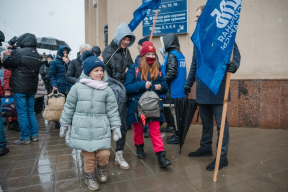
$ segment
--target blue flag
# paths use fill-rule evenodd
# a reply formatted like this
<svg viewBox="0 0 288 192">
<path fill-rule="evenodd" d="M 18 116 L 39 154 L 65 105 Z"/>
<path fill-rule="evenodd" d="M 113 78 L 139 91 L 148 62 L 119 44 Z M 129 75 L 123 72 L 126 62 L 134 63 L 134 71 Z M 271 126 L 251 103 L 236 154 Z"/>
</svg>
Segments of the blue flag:
<svg viewBox="0 0 288 192">
<path fill-rule="evenodd" d="M 159 7 L 161 2 L 161 0 L 145 0 L 141 6 L 136 10 L 135 10 L 133 14 L 134 18 L 132 20 L 128 25 L 132 32 L 133 32 L 145 17 L 146 17 L 148 9 L 156 10 L 160 8 Z"/>
<path fill-rule="evenodd" d="M 196 60 L 197 66 L 196 75 L 216 96 L 224 76 L 226 72 L 226 65 L 230 60 L 234 45 L 240 16 L 241 6 L 242 0 L 207 0 L 206 6 L 204 10 L 198 20 L 196 28 L 191 38 L 196 48 Z"/>
</svg>

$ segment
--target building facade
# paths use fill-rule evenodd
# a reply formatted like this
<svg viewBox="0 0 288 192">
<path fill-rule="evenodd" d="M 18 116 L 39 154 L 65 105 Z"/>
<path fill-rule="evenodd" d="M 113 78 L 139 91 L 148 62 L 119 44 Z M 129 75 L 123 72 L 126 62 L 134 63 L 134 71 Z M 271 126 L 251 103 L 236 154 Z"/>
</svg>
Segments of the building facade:
<svg viewBox="0 0 288 192">
<path fill-rule="evenodd" d="M 255 0 L 253 1 L 243 1 L 240 20 L 236 40 L 242 57 L 240 67 L 237 73 L 233 74 L 230 87 L 232 100 L 228 105 L 228 117 L 230 126 L 239 127 L 251 127 L 288 129 L 288 42 L 288 0 L 276 0 L 272 1 L 264 0 Z M 108 23 L 108 45 L 113 39 L 114 33 L 121 22 L 129 23 L 133 17 L 133 13 L 141 4 L 143 0 L 84 0 L 85 12 L 85 39 L 86 43 L 99 46 L 102 51 L 105 47 L 105 38 L 104 27 Z M 206 0 L 188 0 L 188 34 L 178 34 L 182 53 L 185 54 L 188 71 L 191 65 L 193 49 L 193 44 L 190 39 L 196 26 L 195 19 L 195 12 L 198 7 L 205 4 Z M 136 42 L 129 49 L 133 58 L 139 54 L 137 48 L 137 42 L 142 36 L 142 22 L 133 33 L 136 37 Z M 152 40 L 157 50 L 157 54 L 160 55 L 159 49 L 161 46 L 159 35 Z M 195 98 L 195 84 L 191 96 Z M 196 123 L 195 117 L 192 123 Z"/>
</svg>

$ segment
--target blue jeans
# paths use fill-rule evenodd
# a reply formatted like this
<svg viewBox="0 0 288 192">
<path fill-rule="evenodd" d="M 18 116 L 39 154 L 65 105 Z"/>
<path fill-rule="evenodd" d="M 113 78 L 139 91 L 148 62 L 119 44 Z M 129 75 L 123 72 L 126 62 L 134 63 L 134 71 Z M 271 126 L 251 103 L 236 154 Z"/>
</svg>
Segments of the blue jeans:
<svg viewBox="0 0 288 192">
<path fill-rule="evenodd" d="M 0 149 L 1 149 L 5 147 L 6 147 L 7 143 L 6 137 L 5 136 L 4 129 L 3 120 L 1 116 L 0 119 Z M 0 97 L 0 113 L 2 110 L 2 102 Z"/>
<path fill-rule="evenodd" d="M 21 131 L 21 139 L 30 139 L 31 136 L 37 136 L 38 134 L 38 125 L 36 117 L 34 112 L 35 94 L 29 94 L 15 93 L 14 91 L 13 96 L 16 106 L 16 110 L 17 110 L 19 126 Z"/>
<path fill-rule="evenodd" d="M 199 109 L 200 115 L 202 122 L 203 128 L 202 133 L 202 137 L 200 143 L 201 148 L 205 150 L 212 150 L 212 145 L 213 131 L 214 121 L 213 116 L 214 116 L 217 126 L 218 137 L 216 145 L 218 149 L 218 142 L 221 123 L 222 116 L 223 106 L 222 104 L 199 104 Z M 228 149 L 229 141 L 229 127 L 227 117 L 226 117 L 222 147 L 221 152 L 221 159 L 223 159 L 227 158 Z"/>
</svg>

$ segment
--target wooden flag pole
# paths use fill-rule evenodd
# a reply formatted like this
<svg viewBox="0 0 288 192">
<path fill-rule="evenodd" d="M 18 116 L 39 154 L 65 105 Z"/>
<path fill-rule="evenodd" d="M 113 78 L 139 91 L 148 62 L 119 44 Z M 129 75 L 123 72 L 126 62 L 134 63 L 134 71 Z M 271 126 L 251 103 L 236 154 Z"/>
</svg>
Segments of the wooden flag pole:
<svg viewBox="0 0 288 192">
<path fill-rule="evenodd" d="M 214 171 L 213 182 L 217 182 L 218 173 L 220 160 L 222 146 L 223 140 L 224 130 L 226 118 L 227 110 L 228 101 L 229 91 L 230 86 L 231 72 L 227 72 L 226 84 L 225 91 L 223 106 L 222 117 L 221 124 L 220 133 L 218 141 L 218 146 L 216 160 L 215 167 Z M 233 59 L 233 50 L 232 53 L 230 61 L 234 60 Z"/>
<path fill-rule="evenodd" d="M 151 42 L 152 40 L 154 30 L 156 22 L 156 21 L 158 14 L 159 9 L 157 9 L 154 20 L 152 29 L 149 41 Z"/>
</svg>

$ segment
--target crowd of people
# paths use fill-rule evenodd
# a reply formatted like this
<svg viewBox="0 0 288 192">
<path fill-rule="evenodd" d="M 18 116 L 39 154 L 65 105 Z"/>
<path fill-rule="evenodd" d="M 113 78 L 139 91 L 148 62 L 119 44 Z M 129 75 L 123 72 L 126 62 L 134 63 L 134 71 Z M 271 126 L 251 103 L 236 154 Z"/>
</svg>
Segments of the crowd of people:
<svg viewBox="0 0 288 192">
<path fill-rule="evenodd" d="M 5 97 L 13 95 L 17 111 L 20 132 L 20 139 L 14 141 L 15 145 L 29 144 L 38 141 L 38 126 L 35 114 L 43 112 L 43 103 L 47 102 L 46 95 L 53 92 L 62 93 L 67 98 L 60 122 L 55 122 L 55 129 L 59 129 L 60 137 L 69 136 L 69 146 L 74 149 L 82 150 L 86 184 L 90 190 L 99 190 L 99 184 L 96 179 L 95 168 L 99 169 L 97 175 L 99 182 L 106 182 L 108 177 L 106 168 L 109 161 L 112 133 L 113 139 L 116 143 L 115 156 L 115 164 L 124 170 L 131 169 L 129 164 L 124 157 L 124 152 L 127 130 L 132 127 L 137 158 L 141 159 L 145 158 L 143 131 L 146 131 L 145 137 L 150 137 L 161 169 L 172 164 L 166 157 L 166 153 L 161 136 L 161 132 L 174 133 L 166 139 L 167 144 L 179 144 L 179 132 L 177 127 L 174 102 L 175 98 L 183 98 L 189 95 L 195 81 L 197 85 L 196 98 L 198 104 L 203 126 L 203 131 L 199 149 L 194 152 L 189 153 L 189 157 L 212 156 L 213 117 L 215 117 L 218 134 L 220 128 L 225 88 L 225 76 L 222 82 L 219 92 L 216 96 L 196 77 L 197 64 L 196 60 L 197 56 L 194 48 L 192 63 L 187 79 L 185 57 L 181 51 L 177 35 L 170 33 L 160 38 L 164 53 L 164 62 L 160 64 L 154 45 L 146 38 L 139 39 L 137 48 L 140 54 L 133 60 L 128 49 L 135 43 L 136 38 L 126 23 L 120 23 L 110 44 L 101 52 L 99 47 L 92 47 L 86 43 L 81 45 L 76 59 L 70 61 L 69 56 L 71 49 L 67 46 L 60 46 L 54 59 L 52 55 L 39 55 L 36 48 L 37 44 L 35 35 L 27 33 L 17 38 L 17 44 L 20 48 L 12 51 L 7 49 L 1 53 L 1 64 L 10 75 L 7 86 L 4 75 L 4 85 L 0 92 Z M 145 95 L 149 91 L 153 91 L 159 98 L 160 115 L 153 117 L 149 117 L 143 121 L 139 105 Z M 224 136 L 219 169 L 228 165 L 227 155 L 229 140 L 229 133 L 228 122 L 226 117 Z M 235 74 L 240 64 L 240 53 L 235 43 L 233 60 L 227 63 L 227 71 Z M 6 146 L 7 142 L 5 138 L 2 119 L 0 117 L 0 156 L 10 152 Z M 201 6 L 196 10 L 196 23 L 205 6 Z M 214 170 L 215 164 L 215 159 L 207 166 L 207 170 Z M 168 127 L 161 129 L 159 127 L 166 121 Z"/>
</svg>

